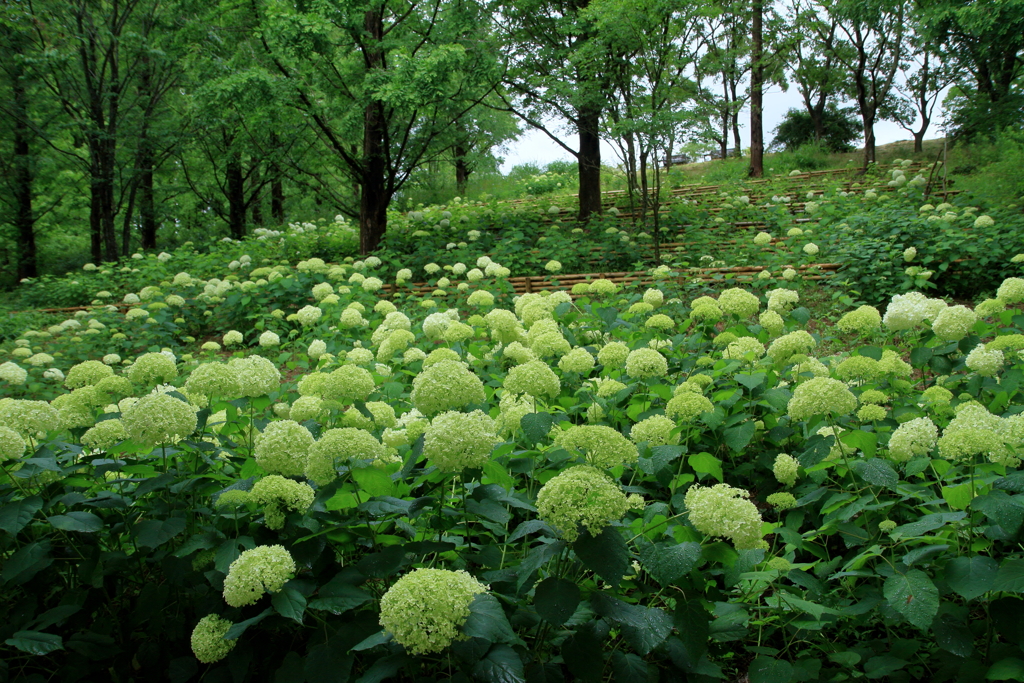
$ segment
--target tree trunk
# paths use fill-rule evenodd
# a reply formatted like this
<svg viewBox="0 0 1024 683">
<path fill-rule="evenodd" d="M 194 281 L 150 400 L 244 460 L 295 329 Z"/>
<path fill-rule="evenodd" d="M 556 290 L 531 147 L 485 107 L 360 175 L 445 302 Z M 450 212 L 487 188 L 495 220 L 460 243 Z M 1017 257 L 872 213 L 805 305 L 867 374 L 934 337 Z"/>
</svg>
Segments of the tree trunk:
<svg viewBox="0 0 1024 683">
<path fill-rule="evenodd" d="M 875 135 L 873 130 L 874 114 L 873 111 L 869 117 L 866 113 L 863 117 L 865 142 L 864 151 L 864 168 L 866 169 L 868 165 L 875 162 L 875 149 L 876 145 L 875 140 Z"/>
<path fill-rule="evenodd" d="M 465 197 L 468 189 L 468 178 L 471 173 L 467 160 L 468 149 L 461 143 L 455 145 L 454 150 L 454 160 L 456 176 L 456 190 L 459 196 Z"/>
<path fill-rule="evenodd" d="M 240 240 L 245 236 L 245 217 L 246 211 L 244 191 L 244 180 L 240 155 L 236 152 L 231 152 L 225 170 L 226 174 L 227 196 L 229 207 L 229 230 L 232 238 Z"/>
<path fill-rule="evenodd" d="M 386 210 L 390 199 L 386 184 L 385 143 L 386 125 L 384 106 L 381 101 L 373 101 L 365 107 L 360 192 L 360 253 L 366 255 L 377 249 L 386 230 L 387 222 Z M 368 72 L 383 68 L 384 53 L 379 47 L 383 36 L 383 18 L 379 8 L 375 7 L 365 12 L 364 26 L 370 45 L 364 52 Z"/>
<path fill-rule="evenodd" d="M 579 222 L 587 222 L 592 215 L 601 214 L 601 162 L 599 128 L 601 111 L 598 106 L 588 105 L 579 109 L 578 114 L 579 150 L 578 157 L 579 179 Z"/>
<path fill-rule="evenodd" d="M 140 229 L 141 233 L 141 248 L 146 249 L 155 249 L 157 226 L 154 198 L 154 173 L 152 153 L 148 141 L 140 152 L 140 175 L 138 180 Z"/>
<path fill-rule="evenodd" d="M 14 221 L 17 244 L 17 279 L 34 278 L 38 276 L 34 228 L 31 155 L 30 141 L 31 131 L 28 122 L 28 96 L 24 81 L 23 61 L 14 58 L 11 70 L 13 121 L 13 178 L 15 209 Z M 16 48 L 21 47 L 18 41 Z"/>
<path fill-rule="evenodd" d="M 639 166 L 640 187 L 641 199 L 641 220 L 645 220 L 647 210 L 651 204 L 649 195 L 648 176 L 647 166 L 648 168 L 649 149 L 643 145 L 640 151 Z M 657 165 L 657 159 L 654 164 Z"/>
<path fill-rule="evenodd" d="M 274 179 L 271 183 L 271 215 L 273 219 L 277 224 L 281 225 L 285 224 L 283 182 L 282 182 L 279 169 L 275 165 L 274 169 L 275 175 Z"/>
<path fill-rule="evenodd" d="M 752 0 L 752 29 L 751 84 L 751 106 L 750 123 L 751 147 L 749 173 L 750 177 L 759 178 L 763 176 L 763 96 L 763 67 L 762 63 L 763 40 L 762 29 L 763 11 L 762 0 Z"/>
<path fill-rule="evenodd" d="M 927 127 L 927 123 L 921 130 L 913 132 L 914 142 L 914 153 L 923 153 L 923 142 Z"/>
</svg>

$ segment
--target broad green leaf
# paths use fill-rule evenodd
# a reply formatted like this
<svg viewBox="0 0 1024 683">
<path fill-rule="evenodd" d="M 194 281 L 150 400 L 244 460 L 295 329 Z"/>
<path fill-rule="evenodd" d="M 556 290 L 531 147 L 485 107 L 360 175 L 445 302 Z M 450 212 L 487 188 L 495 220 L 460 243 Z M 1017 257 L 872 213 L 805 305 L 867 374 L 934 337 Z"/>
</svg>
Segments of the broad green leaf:
<svg viewBox="0 0 1024 683">
<path fill-rule="evenodd" d="M 224 635 L 224 640 L 231 640 L 239 638 L 250 626 L 254 625 L 274 613 L 274 610 L 268 608 L 254 617 L 234 624 Z"/>
<path fill-rule="evenodd" d="M 491 460 L 484 464 L 483 470 L 484 474 L 490 479 L 508 491 L 514 490 L 515 486 L 515 481 L 507 471 L 505 467 L 495 460 Z"/>
<path fill-rule="evenodd" d="M 867 482 L 874 485 L 892 489 L 897 487 L 899 480 L 898 474 L 887 461 L 877 458 L 872 458 L 865 460 L 855 460 L 852 466 L 856 473 Z M 858 432 L 864 434 L 868 434 L 865 432 Z"/>
<path fill-rule="evenodd" d="M 611 659 L 612 669 L 616 683 L 648 683 L 649 677 L 648 663 L 635 654 L 622 652 L 617 650 L 612 653 Z"/>
<path fill-rule="evenodd" d="M 158 547 L 186 530 L 186 520 L 181 517 L 173 517 L 163 520 L 145 520 L 136 524 L 134 528 L 139 545 L 154 548 Z"/>
<path fill-rule="evenodd" d="M 593 536 L 585 530 L 572 545 L 572 549 L 587 568 L 594 572 L 613 587 L 617 587 L 629 567 L 630 561 L 630 554 L 622 534 L 615 527 L 605 527 L 599 535 Z"/>
<path fill-rule="evenodd" d="M 310 649 L 305 658 L 303 672 L 307 683 L 335 683 L 340 680 L 348 680 L 354 659 L 344 648 L 334 642 L 328 641 Z"/>
<path fill-rule="evenodd" d="M 736 452 L 742 451 L 749 443 L 756 431 L 756 426 L 751 419 L 737 426 L 725 430 L 723 435 L 726 445 L 732 450 Z"/>
<path fill-rule="evenodd" d="M 793 669 L 791 664 L 784 660 L 779 660 L 764 656 L 758 656 L 751 663 L 748 673 L 749 683 L 789 683 L 793 676 Z"/>
<path fill-rule="evenodd" d="M 302 624 L 303 616 L 306 606 L 306 599 L 298 590 L 286 584 L 281 590 L 273 594 L 271 599 L 271 603 L 278 614 Z"/>
<path fill-rule="evenodd" d="M 596 612 L 621 626 L 623 636 L 639 654 L 646 655 L 661 644 L 671 634 L 673 627 L 673 617 L 660 608 L 634 605 L 618 600 L 603 592 L 597 592 L 592 599 L 592 604 Z"/>
<path fill-rule="evenodd" d="M 744 373 L 737 373 L 733 376 L 736 381 L 751 390 L 752 390 L 763 384 L 766 377 L 766 372 L 757 372 L 752 374 Z"/>
<path fill-rule="evenodd" d="M 709 474 L 714 477 L 721 483 L 724 479 L 724 475 L 722 467 L 722 461 L 709 453 L 702 452 L 688 456 L 687 461 L 691 468 L 696 472 L 700 474 Z"/>
<path fill-rule="evenodd" d="M 63 642 L 61 636 L 34 631 L 17 631 L 11 638 L 6 640 L 5 644 L 32 655 L 45 655 L 63 648 Z"/>
<path fill-rule="evenodd" d="M 957 557 L 945 564 L 945 578 L 948 585 L 957 593 L 969 601 L 984 594 L 993 588 L 999 569 L 997 562 L 990 557 L 978 555 L 973 557 Z"/>
<path fill-rule="evenodd" d="M 1015 657 L 1007 657 L 995 663 L 991 666 L 986 674 L 986 680 L 1003 680 L 1024 681 L 1024 661 Z"/>
<path fill-rule="evenodd" d="M 520 423 L 523 429 L 528 445 L 531 446 L 540 442 L 546 438 L 552 426 L 554 420 L 551 414 L 544 412 L 534 412 L 523 415 Z"/>
<path fill-rule="evenodd" d="M 864 667 L 867 678 L 872 679 L 884 678 L 890 674 L 903 668 L 908 662 L 905 660 L 889 655 L 883 655 L 870 658 L 865 662 Z"/>
<path fill-rule="evenodd" d="M 393 677 L 409 662 L 410 658 L 404 654 L 396 654 L 387 656 L 377 660 L 373 664 L 360 678 L 356 680 L 356 683 L 379 683 Z"/>
<path fill-rule="evenodd" d="M 670 585 L 679 578 L 690 572 L 701 558 L 701 548 L 699 543 L 693 542 L 686 542 L 678 544 L 662 543 L 655 544 L 646 539 L 638 539 L 640 546 L 640 557 L 643 568 L 663 587 Z"/>
<path fill-rule="evenodd" d="M 32 496 L 9 504 L 0 509 L 0 529 L 12 535 L 18 534 L 31 520 L 34 515 L 42 508 L 43 502 L 39 496 Z"/>
<path fill-rule="evenodd" d="M 927 630 L 938 610 L 939 601 L 937 589 L 926 573 L 916 569 L 911 569 L 904 573 L 898 573 L 888 577 L 883 586 L 883 593 L 890 606 L 902 615 L 912 624 L 922 630 Z"/>
<path fill-rule="evenodd" d="M 355 586 L 344 574 L 339 574 L 318 590 L 316 597 L 308 601 L 309 609 L 324 610 L 339 615 L 370 600 L 372 596 L 367 592 Z"/>
<path fill-rule="evenodd" d="M 464 634 L 471 637 L 479 637 L 494 643 L 516 643 L 517 639 L 499 602 L 494 596 L 488 593 L 480 593 L 475 596 L 470 604 L 470 613 L 462 628 Z"/>
<path fill-rule="evenodd" d="M 941 487 L 943 497 L 951 509 L 958 510 L 965 510 L 971 502 L 973 493 L 970 482 L 951 487 Z"/>
<path fill-rule="evenodd" d="M 858 429 L 843 432 L 840 436 L 840 441 L 849 448 L 863 451 L 867 458 L 874 458 L 876 452 L 877 434 Z M 848 451 L 846 455 L 851 455 Z"/>
<path fill-rule="evenodd" d="M 65 514 L 48 517 L 47 520 L 53 527 L 66 531 L 73 531 L 89 533 L 94 533 L 100 531 L 103 527 L 103 519 L 92 513 L 81 511 L 72 511 Z"/>
<path fill-rule="evenodd" d="M 542 618 L 555 625 L 561 625 L 573 615 L 579 603 L 581 593 L 578 585 L 568 580 L 554 577 L 548 577 L 539 583 L 535 589 L 534 605 L 537 612 Z"/>
<path fill-rule="evenodd" d="M 519 655 L 509 645 L 499 644 L 492 647 L 487 653 L 473 668 L 474 677 L 489 683 L 525 683 L 526 679 L 523 664 Z"/>
<path fill-rule="evenodd" d="M 365 492 L 372 497 L 392 496 L 393 488 L 393 483 L 390 475 L 383 469 L 373 466 L 368 467 L 364 467 L 352 468 L 351 473 L 353 478 L 361 490 Z"/>
<path fill-rule="evenodd" d="M 1018 559 L 1006 559 L 1001 563 L 991 590 L 1019 593 L 1024 593 L 1024 560 Z"/>
<path fill-rule="evenodd" d="M 392 639 L 392 635 L 384 630 L 381 630 L 367 637 L 358 643 L 351 647 L 351 651 L 363 651 L 391 641 Z"/>
<path fill-rule="evenodd" d="M 20 548 L 9 558 L 5 561 L 0 578 L 15 584 L 21 584 L 31 579 L 37 573 L 51 564 L 53 560 L 50 555 L 51 545 L 50 540 L 36 541 Z"/>
</svg>

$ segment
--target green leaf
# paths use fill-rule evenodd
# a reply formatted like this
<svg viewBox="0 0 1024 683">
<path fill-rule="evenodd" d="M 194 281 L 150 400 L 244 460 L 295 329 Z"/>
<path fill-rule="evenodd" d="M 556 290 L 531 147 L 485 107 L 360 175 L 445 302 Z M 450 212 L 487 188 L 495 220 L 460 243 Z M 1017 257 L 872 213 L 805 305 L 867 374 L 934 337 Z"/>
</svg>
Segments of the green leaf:
<svg viewBox="0 0 1024 683">
<path fill-rule="evenodd" d="M 603 592 L 597 592 L 592 599 L 592 604 L 596 612 L 621 626 L 623 636 L 639 654 L 646 655 L 666 640 L 673 630 L 673 618 L 661 608 L 634 605 L 618 600 Z"/>
<path fill-rule="evenodd" d="M 1007 559 L 1002 562 L 991 590 L 1019 593 L 1024 593 L 1024 560 L 1018 559 Z"/>
<path fill-rule="evenodd" d="M 729 428 L 724 431 L 724 441 L 729 448 L 736 452 L 742 451 L 749 443 L 756 431 L 756 426 L 753 421 L 749 420 L 736 427 Z"/>
<path fill-rule="evenodd" d="M 134 528 L 139 545 L 151 548 L 157 548 L 186 530 L 186 520 L 181 517 L 173 517 L 163 520 L 145 520 L 136 524 Z"/>
<path fill-rule="evenodd" d="M 33 496 L 9 504 L 0 509 L 0 529 L 12 535 L 18 534 L 31 520 L 34 516 L 43 506 L 43 500 L 38 496 Z"/>
<path fill-rule="evenodd" d="M 646 539 L 638 539 L 640 543 L 640 559 L 644 568 L 661 586 L 665 587 L 671 584 L 679 578 L 689 573 L 701 558 L 701 547 L 699 543 L 693 542 L 686 542 L 678 544 L 662 543 L 655 544 Z"/>
<path fill-rule="evenodd" d="M 764 383 L 766 376 L 766 372 L 757 372 L 752 374 L 742 373 L 736 373 L 733 378 L 739 383 L 751 390 L 756 388 Z"/>
<path fill-rule="evenodd" d="M 873 458 L 876 452 L 877 434 L 859 429 L 844 432 L 840 436 L 840 441 L 845 445 L 851 448 L 863 451 L 867 458 Z"/>
<path fill-rule="evenodd" d="M 941 488 L 943 498 L 944 498 L 951 509 L 958 510 L 965 510 L 971 502 L 973 493 L 973 488 L 969 482 L 957 486 Z"/>
<path fill-rule="evenodd" d="M 103 529 L 103 522 L 101 518 L 92 513 L 81 511 L 71 511 L 64 515 L 56 515 L 47 518 L 47 521 L 55 528 L 67 531 L 72 531 L 90 533 L 94 533 Z"/>
<path fill-rule="evenodd" d="M 317 597 L 309 601 L 308 605 L 309 609 L 324 610 L 339 615 L 370 600 L 373 596 L 351 584 L 343 574 L 339 574 L 318 590 Z"/>
<path fill-rule="evenodd" d="M 938 617 L 933 623 L 932 628 L 936 644 L 943 649 L 959 657 L 969 657 L 974 650 L 974 637 L 967 625 L 969 621 L 965 615 L 960 618 L 955 618 L 949 613 Z"/>
<path fill-rule="evenodd" d="M 555 625 L 562 625 L 573 615 L 580 601 L 580 588 L 576 583 L 564 579 L 553 577 L 548 577 L 536 585 L 534 603 L 537 613 L 545 620 Z"/>
<path fill-rule="evenodd" d="M 390 475 L 384 470 L 374 466 L 364 467 L 352 468 L 351 473 L 353 478 L 361 490 L 362 490 L 372 497 L 392 496 L 393 488 L 393 482 Z"/>
<path fill-rule="evenodd" d="M 865 662 L 864 666 L 866 677 L 870 679 L 875 679 L 882 678 L 890 674 L 903 668 L 909 662 L 890 655 L 883 655 L 870 658 Z"/>
<path fill-rule="evenodd" d="M 25 546 L 16 551 L 4 564 L 0 578 L 15 584 L 21 584 L 31 579 L 37 573 L 51 564 L 53 560 L 50 555 L 51 545 L 50 540 L 36 541 Z"/>
<path fill-rule="evenodd" d="M 957 557 L 945 564 L 945 579 L 950 588 L 969 601 L 984 594 L 993 588 L 999 569 L 997 562 L 990 557 L 978 555 L 973 557 Z"/>
<path fill-rule="evenodd" d="M 877 361 L 882 359 L 883 350 L 876 346 L 869 346 L 861 346 L 857 351 L 859 355 L 871 358 Z"/>
<path fill-rule="evenodd" d="M 345 649 L 338 644 L 328 641 L 310 649 L 305 659 L 303 672 L 307 683 L 335 683 L 339 681 L 347 681 L 355 658 L 348 654 Z"/>
<path fill-rule="evenodd" d="M 858 460 L 853 463 L 852 467 L 858 475 L 870 484 L 895 490 L 898 484 L 899 480 L 898 474 L 887 461 L 877 458 L 872 458 L 865 460 Z M 867 432 L 858 432 L 865 434 Z"/>
<path fill-rule="evenodd" d="M 778 660 L 764 656 L 758 656 L 751 662 L 748 673 L 749 683 L 787 683 L 793 678 L 793 669 L 791 664 L 784 660 Z"/>
<path fill-rule="evenodd" d="M 239 638 L 249 627 L 258 623 L 275 612 L 272 609 L 268 608 L 254 617 L 234 624 L 224 635 L 224 640 L 231 640 Z"/>
<path fill-rule="evenodd" d="M 492 647 L 488 652 L 473 668 L 473 673 L 475 677 L 491 683 L 525 683 L 526 679 L 522 661 L 518 654 L 509 645 L 499 644 Z"/>
<path fill-rule="evenodd" d="M 918 569 L 911 569 L 904 573 L 897 573 L 885 580 L 883 593 L 890 606 L 902 615 L 913 625 L 922 630 L 927 630 L 935 616 L 939 605 L 938 591 L 928 575 Z"/>
<path fill-rule="evenodd" d="M 504 488 L 508 491 L 514 490 L 515 486 L 515 481 L 507 471 L 505 467 L 495 460 L 489 460 L 483 467 L 483 471 L 485 475 L 496 483 Z"/>
<path fill-rule="evenodd" d="M 688 463 L 695 472 L 702 474 L 709 474 L 713 476 L 721 483 L 724 479 L 724 475 L 722 467 L 722 461 L 707 452 L 702 452 L 688 457 Z"/>
<path fill-rule="evenodd" d="M 396 675 L 409 661 L 409 657 L 404 654 L 397 654 L 384 657 L 375 661 L 371 667 L 355 683 L 379 683 Z"/>
<path fill-rule="evenodd" d="M 479 637 L 494 643 L 516 643 L 517 639 L 499 602 L 494 596 L 488 593 L 480 593 L 475 595 L 470 605 L 470 613 L 462 628 L 464 634 L 471 637 Z"/>
<path fill-rule="evenodd" d="M 932 357 L 933 353 L 933 349 L 930 347 L 915 347 L 910 354 L 910 362 L 913 367 L 918 368 L 924 367 Z"/>
<path fill-rule="evenodd" d="M 303 617 L 306 606 L 306 598 L 297 590 L 293 587 L 286 584 L 281 590 L 273 594 L 271 599 L 271 603 L 277 613 L 286 618 L 292 619 L 301 625 L 303 622 Z"/>
<path fill-rule="evenodd" d="M 990 667 L 986 675 L 986 680 L 1009 680 L 1020 681 L 1024 680 L 1024 661 L 1015 657 L 1008 657 L 997 662 Z"/>
<path fill-rule="evenodd" d="M 583 531 L 572 547 L 577 556 L 585 566 L 594 572 L 613 587 L 617 587 L 628 569 L 630 564 L 630 554 L 626 543 L 621 534 L 615 527 L 605 527 L 599 535 L 593 536 L 587 531 Z"/>
<path fill-rule="evenodd" d="M 5 644 L 32 655 L 45 655 L 63 648 L 63 642 L 61 636 L 33 631 L 17 631 L 12 638 L 6 640 Z"/>
<path fill-rule="evenodd" d="M 953 513 L 934 513 L 926 515 L 913 522 L 899 526 L 891 532 L 891 536 L 897 538 L 908 538 L 921 536 L 927 532 L 937 529 L 951 522 L 963 519 L 967 515 L 963 512 L 957 512 Z"/>
<path fill-rule="evenodd" d="M 521 424 L 527 441 L 527 445 L 534 445 L 545 439 L 550 431 L 554 420 L 551 414 L 544 412 L 534 412 L 523 415 L 521 419 Z"/>
<path fill-rule="evenodd" d="M 363 651 L 386 643 L 392 641 L 392 635 L 384 630 L 381 630 L 367 637 L 358 643 L 351 647 L 351 651 Z"/>
<path fill-rule="evenodd" d="M 649 673 L 647 662 L 635 654 L 622 652 L 617 650 L 612 653 L 611 660 L 614 675 L 613 680 L 617 683 L 648 683 Z"/>
</svg>

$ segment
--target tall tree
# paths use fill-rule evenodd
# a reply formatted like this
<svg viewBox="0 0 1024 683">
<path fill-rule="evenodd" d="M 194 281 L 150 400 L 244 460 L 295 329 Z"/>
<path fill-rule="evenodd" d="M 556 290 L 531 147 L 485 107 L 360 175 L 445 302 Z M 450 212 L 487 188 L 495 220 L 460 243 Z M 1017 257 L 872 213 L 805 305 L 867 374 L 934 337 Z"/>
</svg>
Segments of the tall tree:
<svg viewBox="0 0 1024 683">
<path fill-rule="evenodd" d="M 825 126 L 827 106 L 844 95 L 843 88 L 846 72 L 836 66 L 841 62 L 836 51 L 846 48 L 837 39 L 838 19 L 811 2 L 796 0 L 791 9 L 792 14 L 788 17 L 792 46 L 783 52 L 793 81 L 796 86 L 813 127 L 815 140 L 819 142 L 825 139 Z"/>
<path fill-rule="evenodd" d="M 506 99 L 507 108 L 531 126 L 543 132 L 577 160 L 579 172 L 579 220 L 584 221 L 601 212 L 601 178 L 600 124 L 607 107 L 611 88 L 610 78 L 605 69 L 607 62 L 606 46 L 600 42 L 594 18 L 586 13 L 590 0 L 518 0 L 503 3 L 500 12 L 500 35 L 508 62 L 505 83 L 511 94 Z M 576 149 L 563 141 L 553 127 L 564 121 L 578 137 Z"/>
<path fill-rule="evenodd" d="M 875 161 L 875 143 L 874 125 L 893 92 L 894 83 L 906 50 L 906 30 L 908 6 L 904 0 L 838 0 L 827 8 L 836 18 L 843 37 L 842 41 L 848 49 L 838 48 L 835 52 L 836 58 L 849 72 L 851 94 L 857 103 L 864 130 L 864 167 Z"/>
<path fill-rule="evenodd" d="M 763 48 L 763 19 L 764 9 L 762 0 L 751 0 L 752 21 L 751 26 L 751 72 L 750 97 L 751 101 L 750 124 L 750 133 L 751 145 L 749 175 L 756 178 L 763 177 L 763 156 L 764 152 L 763 129 L 763 83 L 764 79 Z"/>
<path fill-rule="evenodd" d="M 488 17 L 482 6 L 473 0 L 415 2 L 411 0 L 344 0 L 333 3 L 292 3 L 281 0 L 254 0 L 253 6 L 263 51 L 293 92 L 292 104 L 309 118 L 318 135 L 337 160 L 339 169 L 359 188 L 358 206 L 343 202 L 343 211 L 360 219 L 360 248 L 364 254 L 377 248 L 386 230 L 388 205 L 416 168 L 444 156 L 457 141 L 457 122 L 491 93 L 497 82 L 496 59 L 498 52 L 487 31 Z M 349 144 L 354 139 L 362 140 L 357 150 Z"/>
</svg>

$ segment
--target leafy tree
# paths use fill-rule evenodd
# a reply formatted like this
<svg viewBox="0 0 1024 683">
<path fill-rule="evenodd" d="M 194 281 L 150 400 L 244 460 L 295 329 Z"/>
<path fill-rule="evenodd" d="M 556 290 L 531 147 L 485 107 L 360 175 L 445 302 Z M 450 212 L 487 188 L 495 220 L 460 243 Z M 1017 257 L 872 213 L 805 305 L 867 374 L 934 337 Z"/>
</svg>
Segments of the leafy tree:
<svg viewBox="0 0 1024 683">
<path fill-rule="evenodd" d="M 818 122 L 813 121 L 809 111 L 792 108 L 788 111 L 783 120 L 774 130 L 771 148 L 776 151 L 794 151 L 803 145 L 819 143 L 834 152 L 845 152 L 854 150 L 852 143 L 860 136 L 860 127 L 853 108 L 840 108 L 830 102 L 824 109 Z"/>
</svg>

